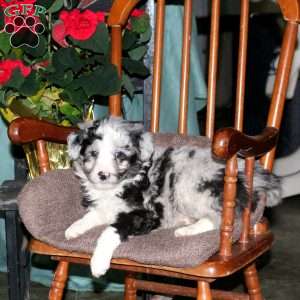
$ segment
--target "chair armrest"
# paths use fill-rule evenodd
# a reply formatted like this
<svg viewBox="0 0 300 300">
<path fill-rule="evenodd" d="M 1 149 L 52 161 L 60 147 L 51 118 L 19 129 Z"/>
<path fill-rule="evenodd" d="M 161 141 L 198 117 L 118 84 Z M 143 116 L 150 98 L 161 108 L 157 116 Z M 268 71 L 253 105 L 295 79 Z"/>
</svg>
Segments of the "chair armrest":
<svg viewBox="0 0 300 300">
<path fill-rule="evenodd" d="M 223 128 L 217 131 L 213 137 L 212 148 L 213 154 L 217 157 L 223 159 L 230 159 L 233 155 L 238 154 L 244 157 L 252 157 L 250 156 L 258 157 L 263 155 L 270 151 L 276 145 L 279 131 L 273 127 L 266 127 L 260 135 L 253 136 L 249 136 L 233 128 Z"/>
<path fill-rule="evenodd" d="M 67 135 L 79 129 L 72 127 L 66 127 L 60 126 L 44 121 L 32 118 L 18 118 L 11 122 L 8 128 L 8 135 L 11 141 L 15 144 L 24 144 L 40 140 L 44 140 L 57 143 L 66 144 L 67 140 Z"/>
</svg>

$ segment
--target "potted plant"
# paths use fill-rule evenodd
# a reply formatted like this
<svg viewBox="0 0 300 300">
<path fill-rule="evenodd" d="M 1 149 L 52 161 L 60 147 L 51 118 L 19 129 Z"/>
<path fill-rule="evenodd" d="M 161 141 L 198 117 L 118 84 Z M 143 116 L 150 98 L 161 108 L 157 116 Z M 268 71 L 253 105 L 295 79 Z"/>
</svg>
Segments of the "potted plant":
<svg viewBox="0 0 300 300">
<path fill-rule="evenodd" d="M 16 0 L 1 0 L 2 28 L 0 35 L 0 108 L 1 114 L 8 122 L 19 116 L 33 116 L 67 126 L 74 125 L 91 115 L 93 104 L 103 100 L 108 96 L 121 91 L 132 97 L 136 89 L 135 78 L 145 78 L 150 73 L 142 61 L 147 50 L 147 44 L 150 39 L 151 33 L 148 15 L 142 10 L 134 10 L 123 33 L 123 64 L 122 77 L 119 78 L 116 67 L 110 63 L 110 40 L 109 29 L 105 23 L 107 12 L 71 7 L 65 8 L 63 0 L 50 1 L 46 0 L 26 0 L 21 2 Z"/>
</svg>

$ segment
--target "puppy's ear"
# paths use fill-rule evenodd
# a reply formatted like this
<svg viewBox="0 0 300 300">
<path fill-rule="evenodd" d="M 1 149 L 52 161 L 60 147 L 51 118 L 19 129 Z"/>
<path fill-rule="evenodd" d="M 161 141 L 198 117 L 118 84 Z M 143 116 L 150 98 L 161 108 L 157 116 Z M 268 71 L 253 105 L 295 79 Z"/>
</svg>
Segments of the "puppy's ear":
<svg viewBox="0 0 300 300">
<path fill-rule="evenodd" d="M 84 138 L 84 134 L 85 135 L 83 130 L 80 130 L 80 131 L 72 133 L 68 136 L 67 140 L 67 144 L 68 154 L 71 160 L 73 160 L 73 161 L 78 159 L 80 155 L 80 152 Z"/>
<path fill-rule="evenodd" d="M 122 129 L 126 131 L 131 134 L 140 134 L 144 131 L 144 127 L 142 122 L 138 121 L 132 121 L 126 120 L 121 117 L 113 116 L 109 116 L 105 121 L 109 123 L 116 128 Z"/>
<path fill-rule="evenodd" d="M 94 136 L 95 132 L 95 131 L 98 127 L 101 121 L 97 120 L 95 121 L 87 121 L 77 124 L 80 129 L 80 130 L 76 132 L 70 134 L 67 139 L 68 151 L 69 156 L 71 160 L 76 160 L 79 158 L 80 154 L 82 148 L 84 143 L 86 144 L 88 139 Z"/>
<path fill-rule="evenodd" d="M 144 132 L 144 126 L 142 122 L 128 122 L 128 125 L 127 126 L 129 131 L 134 133 L 137 132 L 135 133 L 140 133 Z"/>
<path fill-rule="evenodd" d="M 140 157 L 142 161 L 146 161 L 150 159 L 153 153 L 154 149 L 153 140 L 152 136 L 149 132 L 145 132 L 143 123 L 141 122 L 123 121 L 126 127 L 124 128 L 128 131 L 133 143 L 136 147 L 140 149 Z"/>
<path fill-rule="evenodd" d="M 144 131 L 144 126 L 142 122 L 134 121 L 132 121 L 122 120 L 122 128 L 123 128 L 131 134 L 142 134 Z"/>
</svg>

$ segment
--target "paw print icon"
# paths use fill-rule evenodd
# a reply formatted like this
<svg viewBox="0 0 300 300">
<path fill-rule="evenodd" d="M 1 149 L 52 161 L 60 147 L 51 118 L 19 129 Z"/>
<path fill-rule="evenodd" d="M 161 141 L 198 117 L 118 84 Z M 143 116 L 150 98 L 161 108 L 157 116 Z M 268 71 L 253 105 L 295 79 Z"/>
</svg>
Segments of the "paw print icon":
<svg viewBox="0 0 300 300">
<path fill-rule="evenodd" d="M 32 16 L 24 17 L 20 15 L 15 17 L 11 23 L 7 23 L 4 28 L 5 32 L 11 35 L 10 40 L 11 46 L 17 48 L 25 45 L 32 48 L 36 48 L 39 44 L 39 35 L 43 33 L 45 29 L 44 24 L 40 23 L 38 19 Z"/>
</svg>

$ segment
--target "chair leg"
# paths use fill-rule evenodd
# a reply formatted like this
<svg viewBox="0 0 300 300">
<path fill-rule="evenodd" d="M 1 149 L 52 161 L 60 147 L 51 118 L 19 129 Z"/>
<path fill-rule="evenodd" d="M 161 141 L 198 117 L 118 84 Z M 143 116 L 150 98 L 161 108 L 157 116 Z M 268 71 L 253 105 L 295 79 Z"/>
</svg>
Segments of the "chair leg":
<svg viewBox="0 0 300 300">
<path fill-rule="evenodd" d="M 197 300 L 211 300 L 213 299 L 212 296 L 209 283 L 204 281 L 198 281 L 197 288 Z"/>
<path fill-rule="evenodd" d="M 55 273 L 51 286 L 49 294 L 49 300 L 61 300 L 63 297 L 64 289 L 67 281 L 68 275 L 69 262 L 63 261 L 59 261 L 58 265 L 56 269 Z"/>
<path fill-rule="evenodd" d="M 264 300 L 260 286 L 260 284 L 258 274 L 257 272 L 255 263 L 252 263 L 252 264 L 245 268 L 244 271 L 245 281 L 248 292 L 250 299 L 251 300 Z"/>
<path fill-rule="evenodd" d="M 125 285 L 124 290 L 125 288 L 124 295 L 124 300 L 136 300 L 137 296 L 137 290 L 136 288 L 134 275 L 131 273 L 127 273 L 125 277 Z"/>
</svg>

